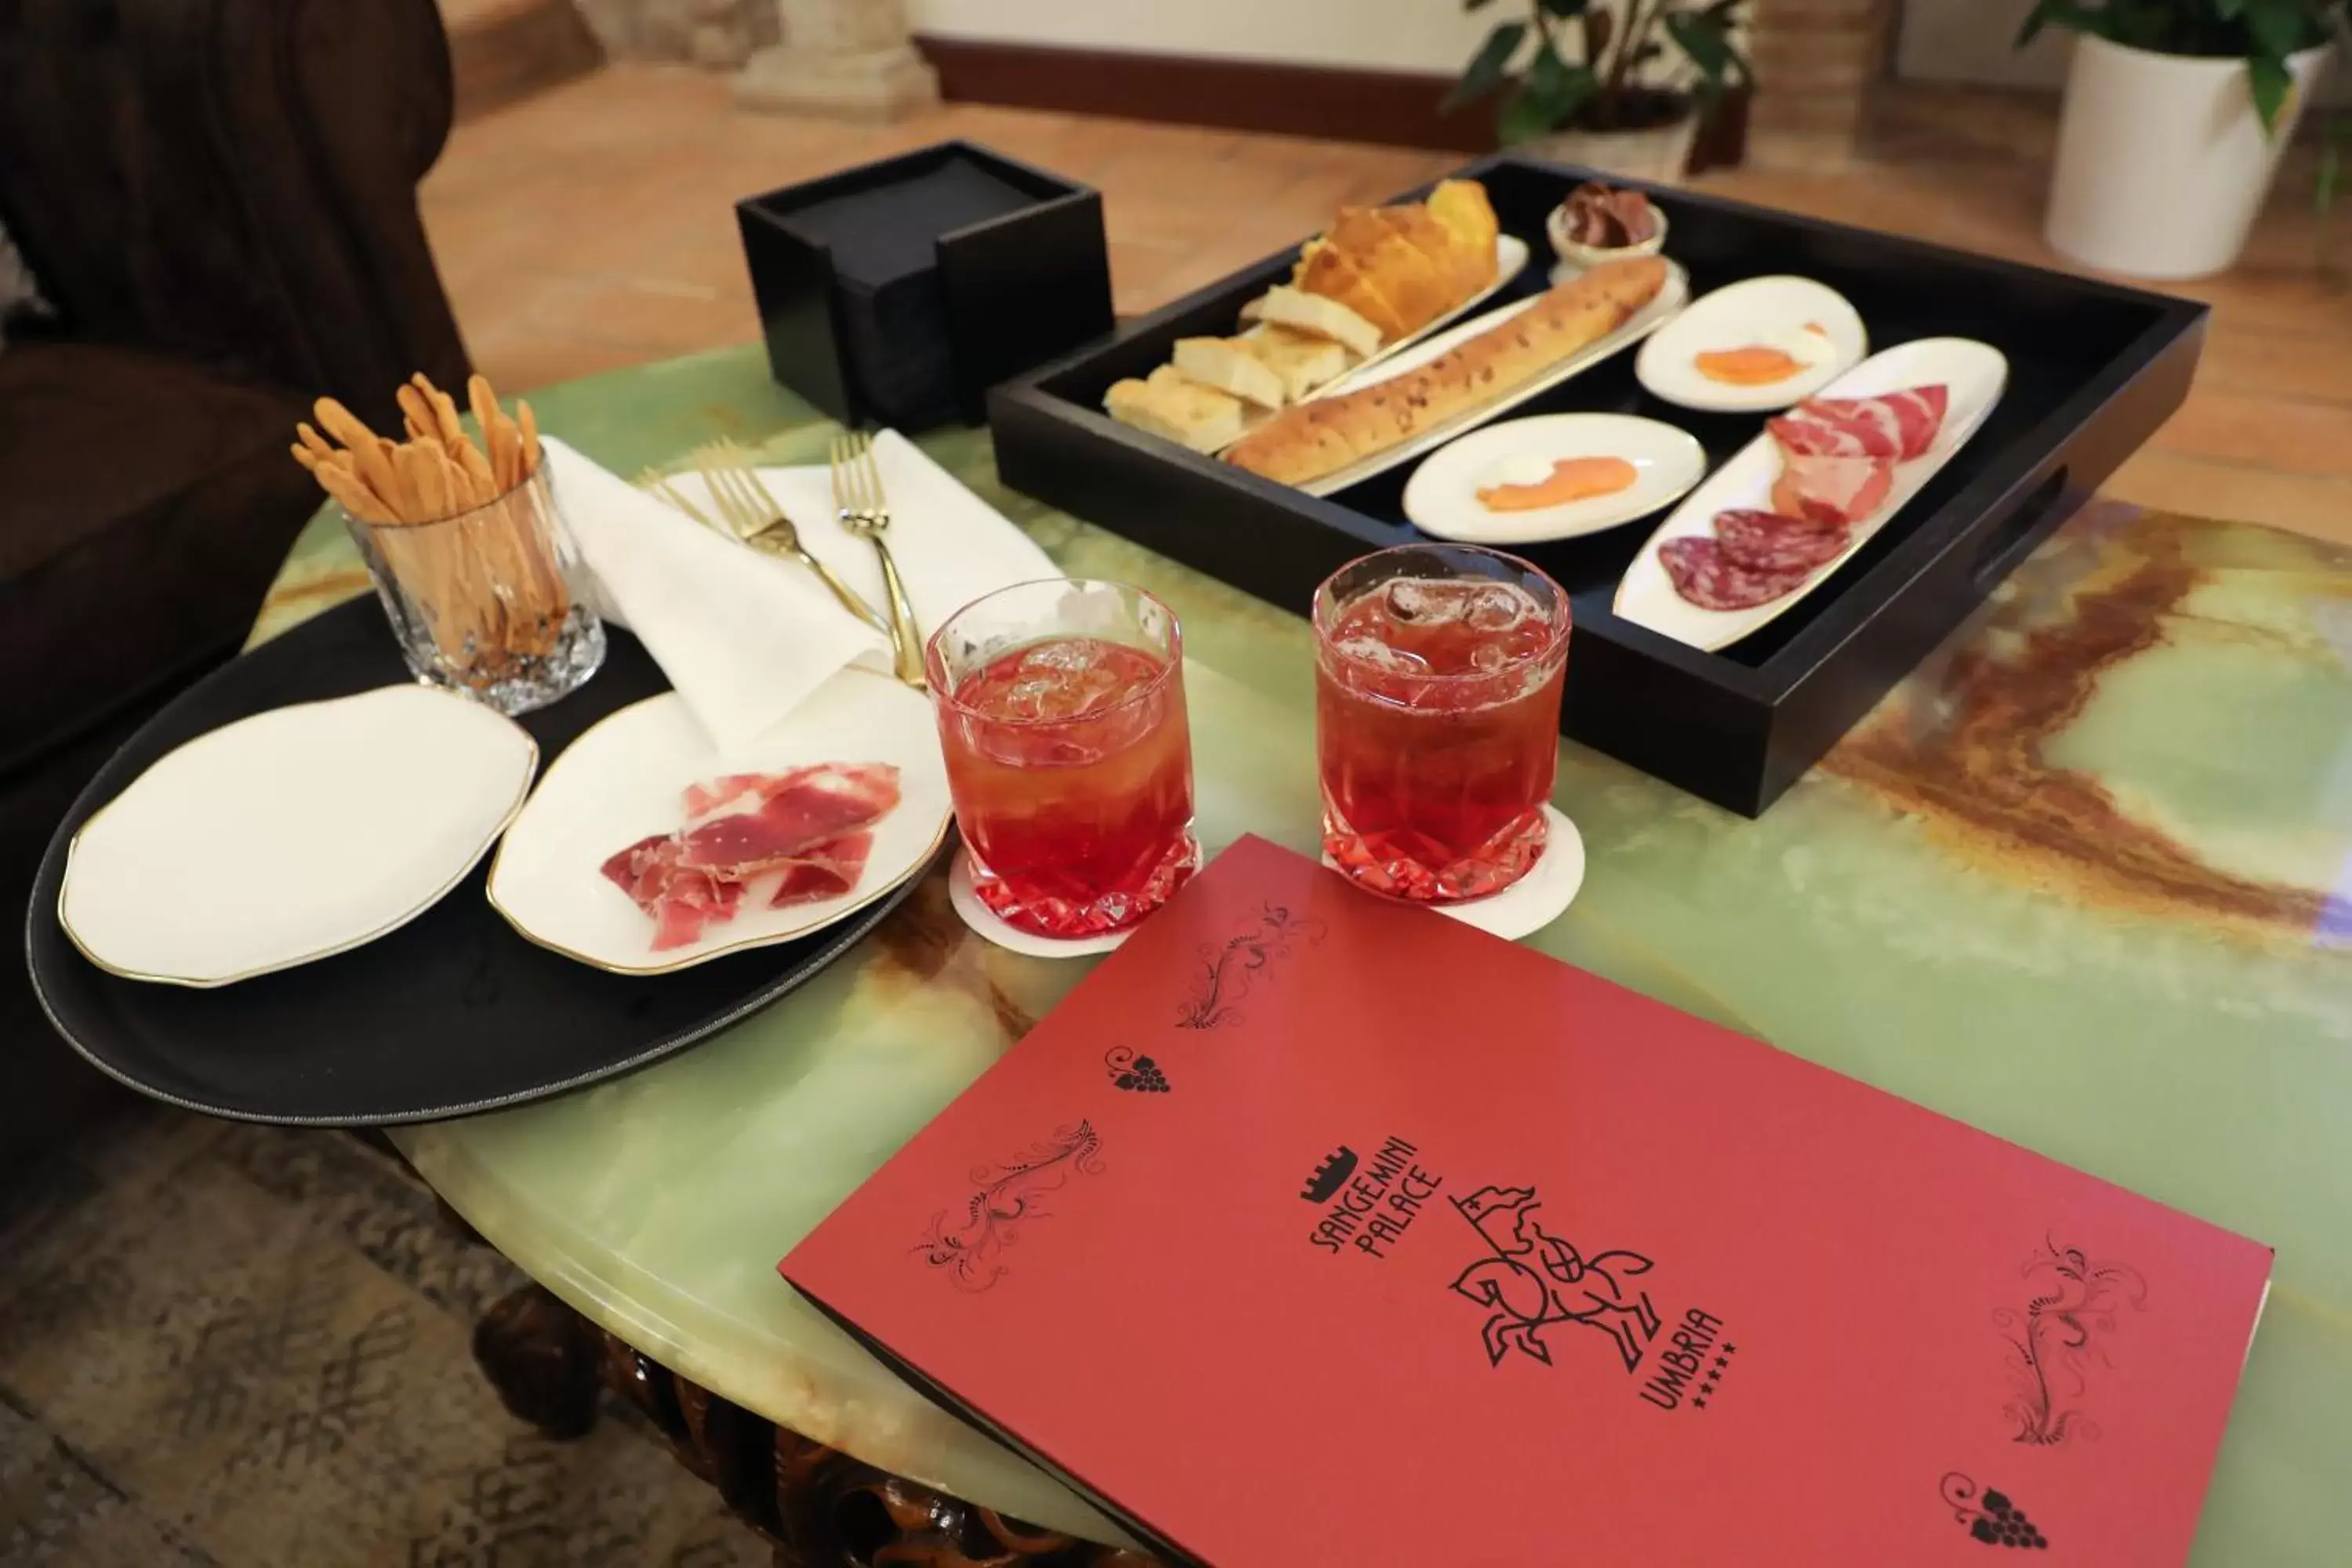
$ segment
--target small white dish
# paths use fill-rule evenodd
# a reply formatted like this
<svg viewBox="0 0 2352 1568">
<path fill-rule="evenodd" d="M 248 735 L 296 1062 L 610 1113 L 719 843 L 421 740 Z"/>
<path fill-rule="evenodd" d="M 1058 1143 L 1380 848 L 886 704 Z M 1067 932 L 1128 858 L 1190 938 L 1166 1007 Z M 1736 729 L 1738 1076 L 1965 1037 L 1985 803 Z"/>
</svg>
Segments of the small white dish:
<svg viewBox="0 0 2352 1568">
<path fill-rule="evenodd" d="M 1588 245 L 1570 239 L 1566 235 L 1566 209 L 1564 205 L 1554 207 L 1546 219 L 1546 235 L 1559 260 L 1549 276 L 1554 284 L 1563 282 L 1603 263 L 1659 254 L 1663 250 L 1669 230 L 1667 216 L 1654 207 L 1659 227 L 1650 239 L 1630 246 L 1611 247 Z"/>
<path fill-rule="evenodd" d="M 1759 629 L 1801 601 L 1872 538 L 1977 431 L 2004 393 L 2008 363 L 2001 353 L 1976 340 L 1934 337 L 1900 344 L 1870 358 L 1820 391 L 1822 397 L 1862 397 L 1940 382 L 1948 390 L 1947 414 L 1929 449 L 1919 458 L 1897 464 L 1889 495 L 1877 511 L 1855 523 L 1848 547 L 1783 597 L 1745 609 L 1723 612 L 1696 605 L 1679 595 L 1658 556 L 1659 546 L 1674 537 L 1712 534 L 1716 515 L 1734 509 L 1770 509 L 1770 492 L 1780 472 L 1781 454 L 1769 429 L 1730 458 L 1684 501 L 1643 546 L 1619 584 L 1612 607 L 1615 616 L 1704 650 L 1717 650 Z"/>
<path fill-rule="evenodd" d="M 1549 831 L 1543 855 L 1523 878 L 1498 894 L 1463 903 L 1424 906 L 1439 914 L 1507 940 L 1515 941 L 1536 932 L 1565 912 L 1580 891 L 1586 869 L 1586 855 L 1580 830 L 1563 813 L 1548 804 L 1543 807 Z M 1325 868 L 1338 871 L 1337 862 L 1327 853 L 1321 859 Z"/>
<path fill-rule="evenodd" d="M 1426 454 L 1622 352 L 1664 326 L 1682 310 L 1688 297 L 1688 279 L 1684 268 L 1669 259 L 1665 281 L 1651 302 L 1609 335 L 1537 376 L 1403 444 L 1372 455 L 1343 469 L 1296 487 L 1308 495 L 1327 496 Z M 1412 371 L 1534 306 L 1539 294 L 1499 307 L 1419 343 L 1410 351 L 1374 368 L 1356 370 L 1313 395 L 1317 398 L 1361 390 Z"/>
<path fill-rule="evenodd" d="M 1752 279 L 1715 290 L 1691 303 L 1687 310 L 1647 341 L 1635 364 L 1637 379 L 1652 395 L 1684 407 L 1710 412 L 1757 412 L 1791 407 L 1858 363 L 1868 353 L 1867 332 L 1854 307 L 1836 291 L 1812 279 L 1785 275 Z M 1810 364 L 1782 380 L 1758 385 L 1732 385 L 1704 375 L 1696 365 L 1696 355 L 1757 346 L 1776 347 Z"/>
<path fill-rule="evenodd" d="M 1428 458 L 1412 475 L 1402 495 L 1402 510 L 1414 524 L 1435 537 L 1468 543 L 1507 546 L 1580 537 L 1636 520 L 1667 507 L 1697 484 L 1706 470 L 1706 450 L 1690 434 L 1659 421 L 1619 414 L 1571 413 L 1508 420 L 1461 437 Z M 1478 499 L 1482 488 L 1541 482 L 1559 459 L 1615 456 L 1633 465 L 1638 477 L 1627 489 L 1565 504 L 1518 511 L 1494 511 Z"/>
<path fill-rule="evenodd" d="M 520 726 L 480 703 L 435 689 L 405 684 L 256 714 L 194 739 L 161 759 L 84 824 L 71 843 L 57 914 L 67 935 L 95 965 L 126 978 L 203 988 L 217 987 L 348 951 L 390 932 L 427 910 L 463 880 L 521 808 L 538 763 L 538 746 Z"/>
<path fill-rule="evenodd" d="M 959 849 L 950 871 L 950 905 L 970 930 L 995 946 L 1032 957 L 1061 959 L 1106 953 L 1120 947 L 1143 921 L 1118 931 L 1082 938 L 1053 938 L 1020 930 L 989 909 L 978 897 L 967 854 Z"/>
<path fill-rule="evenodd" d="M 558 756 L 502 842 L 488 878 L 488 900 L 525 939 L 608 973 L 637 975 L 670 973 L 718 957 L 808 935 L 855 912 L 927 866 L 945 837 L 950 816 L 948 782 L 929 698 L 887 676 L 855 668 L 840 671 L 780 723 L 745 748 L 722 756 L 674 690 L 624 708 L 594 725 Z M 845 895 L 775 909 L 748 906 L 688 945 L 656 952 L 654 922 L 600 868 L 609 857 L 646 836 L 675 830 L 683 823 L 681 795 L 688 785 L 735 772 L 768 772 L 823 762 L 894 763 L 899 770 L 900 803 L 876 826 L 872 850 L 858 883 Z"/>
</svg>

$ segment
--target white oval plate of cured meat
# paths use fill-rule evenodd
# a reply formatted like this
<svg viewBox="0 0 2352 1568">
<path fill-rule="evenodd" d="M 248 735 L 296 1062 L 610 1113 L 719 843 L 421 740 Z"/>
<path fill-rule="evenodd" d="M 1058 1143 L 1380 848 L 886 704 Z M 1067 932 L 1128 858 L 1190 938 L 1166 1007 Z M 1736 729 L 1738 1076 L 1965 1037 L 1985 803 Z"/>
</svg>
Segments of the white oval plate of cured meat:
<svg viewBox="0 0 2352 1568">
<path fill-rule="evenodd" d="M 521 807 L 538 763 L 538 746 L 519 724 L 470 700 L 420 685 L 401 685 L 257 713 L 199 736 L 163 756 L 82 826 L 69 847 L 58 912 L 66 934 L 95 965 L 126 978 L 208 989 L 344 952 L 389 933 L 429 909 L 467 877 Z"/>
<path fill-rule="evenodd" d="M 951 805 L 931 707 L 925 695 L 877 673 L 845 669 L 745 751 L 721 757 L 675 691 L 628 706 L 593 726 L 558 756 L 502 842 L 488 879 L 489 902 L 527 939 L 611 973 L 648 974 L 673 972 L 722 955 L 806 936 L 854 912 L 926 867 L 945 838 Z"/>
<path fill-rule="evenodd" d="M 1691 489 L 1706 472 L 1706 458 L 1701 444 L 1686 432 L 1654 420 L 1620 414 L 1570 413 L 1505 421 L 1457 439 L 1425 460 L 1409 480 L 1401 503 L 1409 521 L 1435 537 L 1468 543 L 1506 546 L 1579 537 L 1653 515 Z"/>
<path fill-rule="evenodd" d="M 1667 402 L 1706 412 L 1760 412 L 1790 407 L 1859 363 L 1868 352 L 1867 333 L 1856 310 L 1844 297 L 1822 283 L 1796 276 L 1769 276 L 1744 280 L 1705 295 L 1647 340 L 1635 364 L 1636 377 L 1646 390 Z"/>
<path fill-rule="evenodd" d="M 1902 509 L 1978 430 L 2005 391 L 2008 363 L 2001 353 L 1973 339 L 1937 338 L 1906 342 L 1873 356 L 1781 417 L 1695 489 L 1643 545 L 1621 582 L 1612 606 L 1616 616 L 1706 651 L 1726 647 L 1780 616 L 1833 572 Z M 1725 607 L 1696 602 L 1675 585 L 1678 571 L 1694 593 Z"/>
</svg>

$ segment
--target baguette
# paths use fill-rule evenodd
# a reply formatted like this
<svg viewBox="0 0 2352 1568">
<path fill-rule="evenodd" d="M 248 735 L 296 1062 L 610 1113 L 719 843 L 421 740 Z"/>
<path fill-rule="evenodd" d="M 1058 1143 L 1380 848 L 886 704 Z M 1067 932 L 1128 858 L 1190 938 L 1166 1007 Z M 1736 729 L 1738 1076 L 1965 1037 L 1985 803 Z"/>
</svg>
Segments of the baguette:
<svg viewBox="0 0 2352 1568">
<path fill-rule="evenodd" d="M 1651 301 L 1664 284 L 1668 272 L 1664 259 L 1652 257 L 1605 263 L 1541 296 L 1531 307 L 1414 370 L 1354 392 L 1295 405 L 1258 426 L 1224 452 L 1225 460 L 1267 478 L 1293 485 L 1310 482 L 1412 439 L 1518 387 L 1605 337 Z"/>
</svg>

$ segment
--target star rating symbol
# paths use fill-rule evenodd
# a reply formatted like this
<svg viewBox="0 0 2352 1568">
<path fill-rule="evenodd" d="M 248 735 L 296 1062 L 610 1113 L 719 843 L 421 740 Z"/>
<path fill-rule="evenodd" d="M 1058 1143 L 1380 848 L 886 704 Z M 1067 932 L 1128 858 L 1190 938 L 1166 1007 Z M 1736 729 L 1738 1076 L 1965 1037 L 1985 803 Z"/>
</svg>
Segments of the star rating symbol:
<svg viewBox="0 0 2352 1568">
<path fill-rule="evenodd" d="M 1729 1358 L 1737 1353 L 1737 1345 L 1727 1342 L 1721 1346 L 1721 1353 L 1713 1359 L 1712 1366 L 1705 1373 L 1701 1387 L 1693 1393 L 1690 1402 L 1693 1409 L 1703 1412 L 1708 1408 L 1710 1399 L 1718 1390 L 1717 1386 L 1729 1364 Z"/>
</svg>

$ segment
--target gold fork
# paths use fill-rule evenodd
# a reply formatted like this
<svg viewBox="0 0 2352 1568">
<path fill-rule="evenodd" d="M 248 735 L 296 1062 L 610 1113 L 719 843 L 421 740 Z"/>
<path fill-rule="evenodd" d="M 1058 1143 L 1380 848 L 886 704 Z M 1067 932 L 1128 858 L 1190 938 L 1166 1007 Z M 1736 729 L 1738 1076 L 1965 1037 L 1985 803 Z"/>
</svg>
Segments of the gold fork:
<svg viewBox="0 0 2352 1568">
<path fill-rule="evenodd" d="M 724 522 L 721 531 L 762 552 L 792 559 L 814 573 L 845 608 L 877 630 L 891 635 L 891 627 L 876 610 L 800 542 L 798 532 L 738 447 L 725 442 L 698 447 L 691 457 Z M 664 482 L 659 489 L 679 509 L 705 522 L 709 522 Z"/>
<path fill-rule="evenodd" d="M 636 488 L 652 493 L 669 506 L 702 526 L 733 538 L 731 531 L 702 511 L 669 483 L 668 477 L 651 466 L 641 470 L 635 482 Z"/>
<path fill-rule="evenodd" d="M 904 585 L 884 536 L 891 520 L 869 434 L 851 431 L 835 438 L 831 447 L 831 479 L 837 517 L 846 531 L 869 542 L 876 550 L 886 584 L 898 677 L 916 688 L 926 685 L 920 637 Z"/>
</svg>

